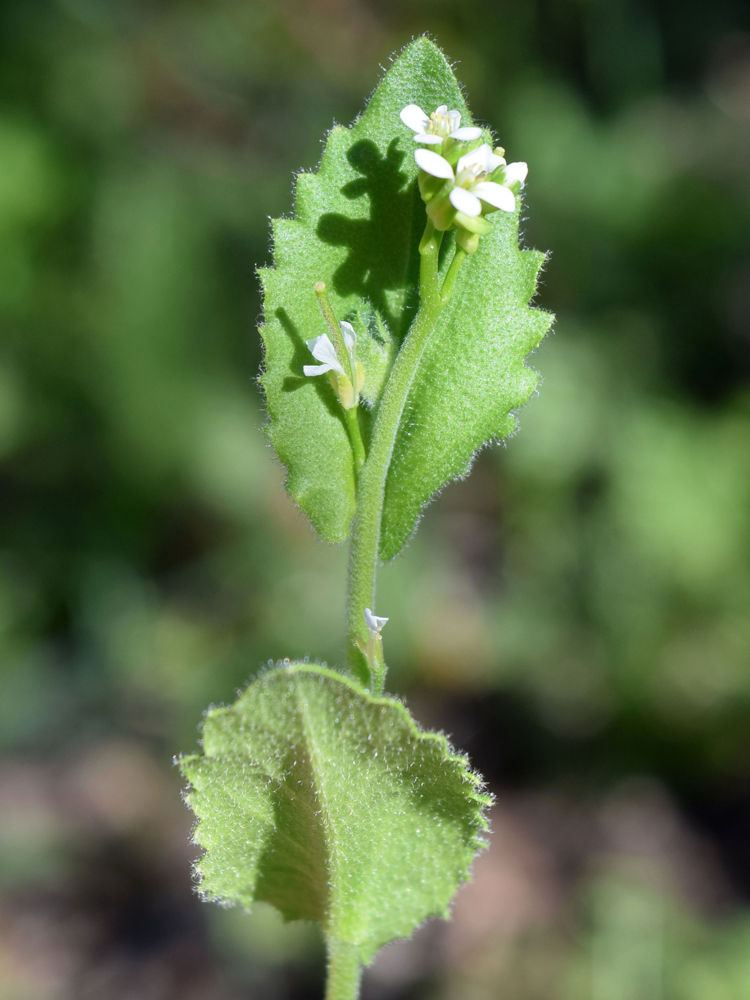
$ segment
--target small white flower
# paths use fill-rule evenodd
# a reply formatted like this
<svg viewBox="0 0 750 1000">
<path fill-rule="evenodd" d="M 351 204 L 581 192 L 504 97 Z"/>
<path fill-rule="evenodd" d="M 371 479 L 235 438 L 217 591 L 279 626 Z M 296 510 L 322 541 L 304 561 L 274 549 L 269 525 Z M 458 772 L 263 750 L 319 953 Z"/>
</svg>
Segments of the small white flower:
<svg viewBox="0 0 750 1000">
<path fill-rule="evenodd" d="M 529 169 L 525 163 L 512 163 L 508 165 L 503 157 L 493 152 L 490 146 L 486 143 L 477 149 L 464 155 L 458 160 L 455 171 L 444 157 L 430 150 L 415 150 L 415 160 L 420 169 L 437 178 L 453 181 L 449 196 L 451 203 L 456 210 L 469 217 L 479 216 L 482 212 L 482 202 L 491 207 L 509 212 L 515 211 L 516 203 L 514 193 L 509 189 L 510 185 L 518 181 L 523 185 Z M 497 168 L 505 166 L 502 182 L 493 181 L 488 179 Z"/>
<path fill-rule="evenodd" d="M 504 157 L 493 152 L 489 144 L 485 143 L 483 145 L 459 158 L 456 168 L 457 176 L 464 171 L 469 171 L 476 176 L 491 174 L 497 167 L 506 164 Z"/>
<path fill-rule="evenodd" d="M 366 625 L 371 636 L 374 638 L 379 635 L 382 629 L 389 619 L 385 617 L 379 617 L 374 615 L 368 607 L 364 611 L 364 616 Z"/>
<path fill-rule="evenodd" d="M 479 216 L 482 211 L 482 201 L 495 208 L 510 212 L 515 211 L 515 196 L 508 188 L 487 179 L 497 167 L 505 166 L 505 159 L 492 151 L 491 147 L 486 143 L 477 149 L 461 157 L 456 166 L 455 185 L 450 194 L 450 199 L 455 209 L 470 217 Z"/>
<path fill-rule="evenodd" d="M 461 115 L 457 110 L 448 110 L 447 105 L 440 105 L 429 117 L 418 105 L 407 105 L 401 112 L 400 117 L 404 124 L 415 132 L 414 141 L 422 144 L 441 145 L 446 138 L 461 141 L 473 141 L 481 136 L 481 129 L 476 127 L 460 127 Z"/>
<path fill-rule="evenodd" d="M 315 359 L 323 363 L 319 365 L 305 365 L 303 369 L 305 376 L 316 376 L 333 370 L 349 379 L 351 373 L 345 371 L 339 361 L 333 344 L 330 339 L 329 335 L 326 333 L 307 341 L 307 345 Z M 350 323 L 341 320 L 340 326 L 344 342 L 351 357 L 354 358 L 354 350 L 356 343 L 356 334 Z"/>
</svg>

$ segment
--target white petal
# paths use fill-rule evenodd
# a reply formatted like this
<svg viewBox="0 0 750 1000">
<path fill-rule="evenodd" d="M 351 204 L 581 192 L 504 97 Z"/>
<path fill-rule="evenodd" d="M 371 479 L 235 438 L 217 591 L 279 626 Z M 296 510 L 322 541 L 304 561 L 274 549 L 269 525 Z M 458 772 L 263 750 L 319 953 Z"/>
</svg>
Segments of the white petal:
<svg viewBox="0 0 750 1000">
<path fill-rule="evenodd" d="M 328 334 L 324 334 L 307 341 L 307 345 L 316 360 L 322 362 L 330 368 L 335 370 L 343 375 L 345 373 L 337 358 L 334 346 L 330 340 Z"/>
<path fill-rule="evenodd" d="M 487 173 L 491 173 L 499 166 L 505 163 L 504 158 L 494 154 L 490 146 L 486 142 L 477 149 L 466 154 L 459 159 L 457 166 L 457 173 L 467 167 L 473 167 L 478 166 L 481 171 Z"/>
<path fill-rule="evenodd" d="M 522 161 L 519 161 L 508 164 L 504 172 L 504 177 L 503 184 L 509 185 L 518 181 L 523 185 L 528 174 L 528 164 Z"/>
<path fill-rule="evenodd" d="M 341 330 L 344 342 L 348 350 L 351 351 L 356 343 L 356 333 L 351 324 L 345 321 L 341 321 L 339 325 Z"/>
<path fill-rule="evenodd" d="M 448 111 L 447 105 L 443 104 L 445 105 L 441 105 L 436 108 L 436 114 L 444 114 Z"/>
<path fill-rule="evenodd" d="M 308 365 L 303 366 L 303 371 L 305 376 L 316 376 L 322 374 L 331 370 L 331 365 L 323 364 L 318 366 Z"/>
<path fill-rule="evenodd" d="M 429 123 L 429 118 L 419 106 L 415 105 L 407 105 L 400 113 L 400 118 L 405 125 L 416 132 L 423 132 L 425 128 Z"/>
<path fill-rule="evenodd" d="M 427 173 L 439 178 L 446 179 L 453 179 L 454 175 L 453 170 L 449 163 L 441 156 L 437 153 L 433 151 L 425 149 L 417 149 L 414 154 L 415 161 L 419 167 Z"/>
<path fill-rule="evenodd" d="M 472 141 L 480 137 L 482 133 L 481 129 L 477 127 L 461 127 L 463 128 L 458 128 L 448 137 L 461 141 Z"/>
<path fill-rule="evenodd" d="M 456 170 L 458 174 L 464 169 L 477 167 L 483 171 L 487 171 L 489 166 L 488 155 L 492 152 L 488 144 L 485 143 L 475 150 L 463 155 L 458 161 Z"/>
<path fill-rule="evenodd" d="M 442 144 L 442 137 L 432 134 L 422 133 L 418 133 L 413 137 L 415 142 L 434 145 Z"/>
<path fill-rule="evenodd" d="M 448 113 L 448 117 L 450 118 L 454 131 L 460 128 L 461 114 L 456 110 L 452 110 Z"/>
<path fill-rule="evenodd" d="M 477 216 L 481 214 L 481 204 L 479 200 L 475 195 L 463 188 L 456 187 L 451 190 L 449 197 L 452 204 L 456 210 L 461 212 L 468 216 Z"/>
<path fill-rule="evenodd" d="M 364 616 L 366 625 L 371 634 L 375 635 L 380 632 L 380 631 L 389 619 L 385 617 L 374 616 L 370 609 L 366 608 L 364 611 Z"/>
<path fill-rule="evenodd" d="M 508 212 L 514 212 L 516 206 L 515 197 L 511 191 L 506 187 L 497 183 L 487 181 L 476 184 L 471 188 L 471 192 L 483 201 L 490 205 Z"/>
</svg>

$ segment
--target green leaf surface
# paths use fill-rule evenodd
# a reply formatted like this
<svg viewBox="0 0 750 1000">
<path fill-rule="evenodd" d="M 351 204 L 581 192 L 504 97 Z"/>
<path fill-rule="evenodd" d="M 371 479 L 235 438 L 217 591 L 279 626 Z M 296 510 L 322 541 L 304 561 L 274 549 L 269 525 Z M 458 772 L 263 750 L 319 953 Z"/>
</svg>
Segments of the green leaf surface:
<svg viewBox="0 0 750 1000">
<path fill-rule="evenodd" d="M 381 946 L 395 938 L 408 936 L 427 917 L 444 914 L 459 884 L 469 877 L 469 867 L 480 845 L 488 800 L 464 758 L 453 753 L 442 735 L 420 731 L 404 706 L 394 699 L 373 697 L 345 676 L 318 666 L 294 664 L 272 670 L 253 682 L 231 707 L 210 710 L 204 723 L 203 754 L 181 759 L 181 768 L 191 787 L 187 800 L 199 820 L 194 838 L 206 850 L 198 865 L 201 889 L 208 898 L 238 902 L 247 908 L 258 899 L 274 904 L 286 918 L 320 921 L 328 939 L 356 946 L 362 962 L 369 962 Z"/>
<path fill-rule="evenodd" d="M 430 111 L 443 102 L 461 111 L 466 125 L 471 121 L 457 82 L 441 50 L 423 37 L 408 46 L 391 66 L 374 93 L 363 115 L 349 128 L 337 126 L 330 132 L 319 170 L 297 176 L 294 217 L 273 221 L 274 267 L 259 271 L 264 294 L 264 323 L 261 330 L 265 348 L 264 370 L 260 381 L 265 392 L 269 418 L 268 435 L 287 471 L 287 488 L 322 537 L 334 543 L 346 539 L 355 505 L 355 483 L 351 450 L 341 410 L 325 377 L 304 378 L 302 365 L 313 362 L 304 342 L 326 331 L 313 290 L 315 281 L 325 280 L 337 318 L 349 320 L 376 310 L 389 338 L 401 342 L 418 307 L 419 240 L 425 224 L 425 210 L 416 187 L 413 133 L 400 122 L 399 113 L 407 104 L 416 103 Z M 376 400 L 385 373 L 369 373 L 364 395 Z M 370 351 L 365 325 L 355 323 L 365 364 Z"/>
<path fill-rule="evenodd" d="M 413 532 L 425 504 L 448 482 L 468 472 L 475 453 L 489 441 L 504 439 L 516 429 L 513 411 L 527 402 L 538 382 L 538 374 L 524 365 L 524 358 L 540 343 L 554 319 L 550 313 L 529 307 L 545 254 L 518 248 L 518 213 L 499 212 L 492 214 L 493 231 L 480 240 L 478 250 L 463 263 L 450 300 L 440 316 L 417 369 L 398 432 L 386 482 L 380 549 L 382 560 L 394 558 Z"/>
</svg>

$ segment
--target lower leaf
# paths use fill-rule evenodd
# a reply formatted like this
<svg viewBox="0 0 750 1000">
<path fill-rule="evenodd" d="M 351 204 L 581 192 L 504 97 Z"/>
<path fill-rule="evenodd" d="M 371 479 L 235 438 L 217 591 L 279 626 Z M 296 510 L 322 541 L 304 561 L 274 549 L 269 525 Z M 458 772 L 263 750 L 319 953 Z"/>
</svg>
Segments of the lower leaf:
<svg viewBox="0 0 750 1000">
<path fill-rule="evenodd" d="M 186 798 L 199 820 L 194 837 L 205 852 L 197 867 L 205 897 L 250 906 L 259 899 L 275 905 L 286 919 L 318 920 L 329 940 L 351 944 L 366 964 L 387 941 L 408 936 L 429 916 L 444 915 L 459 884 L 468 879 L 471 862 L 481 845 L 489 797 L 481 792 L 481 779 L 469 769 L 467 759 L 452 752 L 444 736 L 421 731 L 400 701 L 370 695 L 349 678 L 325 668 L 300 663 L 271 670 L 253 682 L 231 707 L 211 710 L 205 720 L 202 754 L 181 758 L 180 766 L 191 787 Z"/>
</svg>

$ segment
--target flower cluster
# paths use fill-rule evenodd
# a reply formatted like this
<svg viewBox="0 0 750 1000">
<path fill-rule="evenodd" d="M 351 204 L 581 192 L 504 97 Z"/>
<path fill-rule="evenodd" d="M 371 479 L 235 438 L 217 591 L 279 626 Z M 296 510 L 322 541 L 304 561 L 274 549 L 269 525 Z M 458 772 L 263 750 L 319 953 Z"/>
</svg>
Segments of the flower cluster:
<svg viewBox="0 0 750 1000">
<path fill-rule="evenodd" d="M 419 146 L 413 154 L 419 169 L 419 187 L 430 220 L 438 232 L 456 228 L 456 244 L 467 253 L 473 253 L 477 248 L 480 236 L 488 234 L 492 227 L 485 217 L 498 209 L 512 214 L 516 208 L 516 196 L 524 184 L 528 171 L 527 163 L 519 162 L 507 164 L 501 146 L 493 150 L 487 142 L 481 143 L 482 130 L 474 126 L 461 126 L 461 113 L 442 105 L 429 115 L 417 105 L 409 104 L 400 113 L 401 121 L 415 133 L 414 140 Z M 350 323 L 336 320 L 325 290 L 325 283 L 317 282 L 314 289 L 330 332 L 308 340 L 306 344 L 319 365 L 304 365 L 304 375 L 312 377 L 327 373 L 336 394 L 345 410 L 350 411 L 357 407 L 365 376 L 363 367 L 356 357 L 356 334 Z"/>
<path fill-rule="evenodd" d="M 427 207 L 427 214 L 437 230 L 457 229 L 457 242 L 468 254 L 476 250 L 480 236 L 488 233 L 492 228 L 484 217 L 495 210 L 515 212 L 517 195 L 524 183 L 528 172 L 527 164 L 522 162 L 507 164 L 501 146 L 494 150 L 486 142 L 463 153 L 467 143 L 474 144 L 481 136 L 481 129 L 474 127 L 460 127 L 460 113 L 441 106 L 429 116 L 417 105 L 409 105 L 401 111 L 401 120 L 416 133 L 415 142 L 432 147 L 415 149 L 414 158 L 420 170 L 419 181 L 420 192 Z"/>
</svg>

